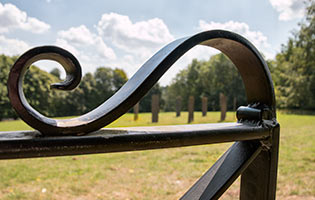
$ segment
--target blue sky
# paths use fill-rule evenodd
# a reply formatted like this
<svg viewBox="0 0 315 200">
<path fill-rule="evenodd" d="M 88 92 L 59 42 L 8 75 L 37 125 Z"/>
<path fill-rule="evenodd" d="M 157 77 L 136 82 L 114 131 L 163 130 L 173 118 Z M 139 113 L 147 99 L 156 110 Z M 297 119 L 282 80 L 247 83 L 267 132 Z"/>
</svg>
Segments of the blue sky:
<svg viewBox="0 0 315 200">
<path fill-rule="evenodd" d="M 191 35 L 201 31 L 212 29 L 223 29 L 237 32 L 248 39 L 268 58 L 273 58 L 287 40 L 293 30 L 298 28 L 297 24 L 304 17 L 304 5 L 302 0 L 240 0 L 236 1 L 228 0 L 197 0 L 193 1 L 183 0 L 164 0 L 152 1 L 138 0 L 128 1 L 117 0 L 113 1 L 95 0 L 34 0 L 30 1 L 0 0 L 0 54 L 13 55 L 18 55 L 33 47 L 41 45 L 55 45 L 65 48 L 74 54 L 80 62 L 84 72 L 94 72 L 98 66 L 117 67 L 124 69 L 129 77 L 149 58 L 158 50 L 171 41 L 178 38 Z M 178 71 L 184 68 L 191 62 L 192 58 L 207 59 L 218 51 L 204 47 L 196 47 L 179 60 L 162 78 L 160 82 L 163 86 L 168 84 Z M 51 62 L 39 62 L 40 67 L 48 71 L 55 67 Z"/>
</svg>

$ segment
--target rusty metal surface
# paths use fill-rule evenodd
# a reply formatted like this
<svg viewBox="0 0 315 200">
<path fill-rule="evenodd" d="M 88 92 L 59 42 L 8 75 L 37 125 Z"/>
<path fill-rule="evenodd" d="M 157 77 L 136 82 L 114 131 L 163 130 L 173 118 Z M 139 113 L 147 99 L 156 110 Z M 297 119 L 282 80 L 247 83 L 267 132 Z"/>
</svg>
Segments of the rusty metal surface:
<svg viewBox="0 0 315 200">
<path fill-rule="evenodd" d="M 40 133 L 36 131 L 4 132 L 0 133 L 0 159 L 22 158 L 71 155 L 82 154 L 101 153 L 142 150 L 186 146 L 208 144 L 226 142 L 261 139 L 267 139 L 270 135 L 270 129 L 260 126 L 255 126 L 250 124 L 230 123 L 221 123 L 217 124 L 186 125 L 154 127 L 135 127 L 125 128 L 103 129 L 84 136 L 64 136 L 42 137 Z"/>
<path fill-rule="evenodd" d="M 9 97 L 13 106 L 23 120 L 35 129 L 40 131 L 44 135 L 79 135 L 97 130 L 112 122 L 125 113 L 143 97 L 159 79 L 182 55 L 195 46 L 200 44 L 218 49 L 228 56 L 238 69 L 244 82 L 247 96 L 248 104 L 254 104 L 259 103 L 268 107 L 272 112 L 271 119 L 275 119 L 275 101 L 274 92 L 269 70 L 264 60 L 254 46 L 244 38 L 239 35 L 227 31 L 217 30 L 212 30 L 196 34 L 192 36 L 176 40 L 167 45 L 150 58 L 121 89 L 110 98 L 94 110 L 88 113 L 78 117 L 70 119 L 52 119 L 44 116 L 32 108 L 27 102 L 24 96 L 22 88 L 23 76 L 28 67 L 34 62 L 43 59 L 49 59 L 57 61 L 66 69 L 67 75 L 66 82 L 55 84 L 51 87 L 64 90 L 75 88 L 81 77 L 81 70 L 80 65 L 75 58 L 68 52 L 55 46 L 47 46 L 39 47 L 29 50 L 18 59 L 11 70 L 8 81 L 8 85 Z"/>
</svg>

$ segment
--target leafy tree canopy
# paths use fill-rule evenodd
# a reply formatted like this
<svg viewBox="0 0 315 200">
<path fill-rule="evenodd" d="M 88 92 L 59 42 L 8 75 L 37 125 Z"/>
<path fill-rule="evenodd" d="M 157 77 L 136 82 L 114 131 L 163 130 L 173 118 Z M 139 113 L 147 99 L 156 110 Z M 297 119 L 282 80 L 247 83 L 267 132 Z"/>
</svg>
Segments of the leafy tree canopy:
<svg viewBox="0 0 315 200">
<path fill-rule="evenodd" d="M 276 61 L 269 61 L 269 65 L 273 74 L 273 78 L 275 83 L 278 107 L 282 108 L 297 109 L 315 109 L 315 50 L 314 52 L 315 44 L 315 2 L 313 1 L 308 2 L 307 14 L 304 20 L 299 24 L 300 30 L 296 31 L 286 44 L 282 46 L 282 50 L 276 57 Z"/>
</svg>

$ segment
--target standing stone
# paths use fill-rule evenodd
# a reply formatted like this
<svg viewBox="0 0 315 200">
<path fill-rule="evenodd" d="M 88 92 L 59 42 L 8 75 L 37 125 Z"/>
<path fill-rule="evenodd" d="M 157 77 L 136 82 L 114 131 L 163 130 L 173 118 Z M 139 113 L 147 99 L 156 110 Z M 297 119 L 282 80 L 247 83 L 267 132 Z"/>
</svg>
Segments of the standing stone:
<svg viewBox="0 0 315 200">
<path fill-rule="evenodd" d="M 137 121 L 138 120 L 139 106 L 139 102 L 136 104 L 135 104 L 133 108 L 134 112 L 134 121 Z"/>
<path fill-rule="evenodd" d="M 188 123 L 191 123 L 194 119 L 194 98 L 193 96 L 189 96 L 188 107 Z"/>
<path fill-rule="evenodd" d="M 226 96 L 222 93 L 220 93 L 220 100 L 221 116 L 221 120 L 219 121 L 224 121 L 226 117 L 227 105 L 227 100 Z"/>
<path fill-rule="evenodd" d="M 208 98 L 206 97 L 202 97 L 202 116 L 206 116 L 207 114 L 208 104 L 207 106 L 208 100 Z"/>
<path fill-rule="evenodd" d="M 152 113 L 152 123 L 157 123 L 158 121 L 159 105 L 159 96 L 157 95 L 152 95 L 151 111 Z"/>
<path fill-rule="evenodd" d="M 176 98 L 176 117 L 179 117 L 181 114 L 182 100 L 182 99 L 180 96 Z"/>
</svg>

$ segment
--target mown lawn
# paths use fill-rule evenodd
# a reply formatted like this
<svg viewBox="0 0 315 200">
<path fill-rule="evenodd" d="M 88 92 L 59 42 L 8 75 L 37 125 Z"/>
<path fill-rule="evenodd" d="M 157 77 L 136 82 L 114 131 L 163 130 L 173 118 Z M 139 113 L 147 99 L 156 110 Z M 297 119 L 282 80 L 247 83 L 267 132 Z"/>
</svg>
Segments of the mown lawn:
<svg viewBox="0 0 315 200">
<path fill-rule="evenodd" d="M 220 144 L 156 150 L 120 153 L 77 156 L 12 160 L 0 160 L 0 199 L 6 200 L 11 199 L 61 199 L 149 199 L 178 199 L 216 160 L 231 144 Z M 315 199 L 315 116 L 307 115 L 280 114 L 278 117 L 281 127 L 280 155 L 277 199 Z M 138 121 L 134 123 L 132 114 L 126 114 L 108 127 L 131 126 L 144 126 L 174 124 L 185 124 L 187 120 L 187 113 L 183 113 L 180 118 L 176 118 L 174 113 L 163 113 L 159 114 L 160 121 L 157 125 L 150 123 L 151 117 L 150 113 L 143 113 Z M 31 129 L 21 121 L 9 121 L 0 123 L 0 131 L 19 130 Z M 195 123 L 218 122 L 219 112 L 210 112 L 207 117 L 201 117 L 201 113 L 195 113 Z M 222 199 L 238 199 L 239 182 L 236 182 L 224 195 Z M 234 113 L 228 113 L 226 121 L 235 121 Z"/>
</svg>

